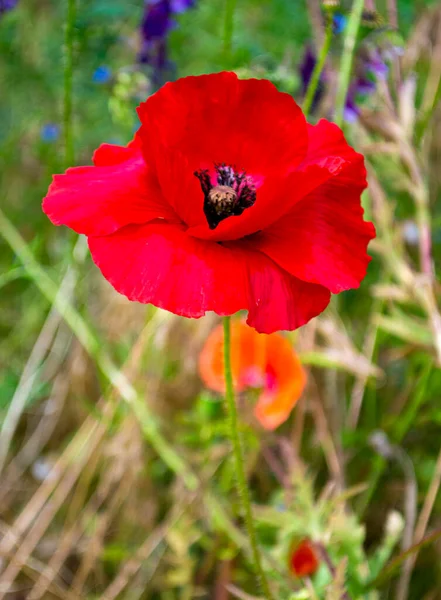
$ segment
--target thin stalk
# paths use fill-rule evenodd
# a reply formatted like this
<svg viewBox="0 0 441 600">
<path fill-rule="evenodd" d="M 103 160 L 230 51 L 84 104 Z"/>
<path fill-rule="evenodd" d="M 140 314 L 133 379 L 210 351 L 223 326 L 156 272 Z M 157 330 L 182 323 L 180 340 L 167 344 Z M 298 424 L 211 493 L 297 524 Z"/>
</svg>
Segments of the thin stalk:
<svg viewBox="0 0 441 600">
<path fill-rule="evenodd" d="M 64 92 L 63 115 L 65 154 L 65 159 L 66 167 L 74 165 L 74 147 L 72 122 L 73 108 L 73 69 L 74 49 L 75 29 L 76 7 L 76 0 L 67 0 L 67 10 L 65 26 L 64 51 Z"/>
<path fill-rule="evenodd" d="M 387 4 L 389 25 L 394 29 L 398 29 L 398 13 L 397 0 L 388 0 Z"/>
<path fill-rule="evenodd" d="M 317 50 L 322 44 L 324 35 L 322 15 L 321 0 L 309 0 L 306 4 L 307 9 L 309 14 L 309 18 L 314 39 L 314 46 Z"/>
<path fill-rule="evenodd" d="M 391 460 L 395 460 L 401 468 L 405 478 L 404 508 L 405 524 L 401 544 L 401 549 L 404 553 L 411 547 L 413 538 L 415 525 L 418 490 L 414 466 L 412 461 L 402 447 L 390 443 L 386 435 L 381 431 L 373 434 L 371 438 L 371 444 L 377 452 L 386 459 Z M 410 580 L 413 564 L 413 557 L 408 555 L 402 566 L 402 572 L 397 585 L 396 596 L 397 600 L 407 600 Z"/>
<path fill-rule="evenodd" d="M 224 317 L 223 321 L 224 335 L 224 367 L 226 390 L 226 403 L 228 418 L 229 431 L 234 454 L 237 491 L 241 504 L 249 539 L 250 543 L 254 566 L 263 592 L 267 600 L 273 600 L 263 567 L 255 530 L 250 499 L 250 495 L 245 470 L 245 465 L 244 456 L 241 439 L 239 431 L 237 410 L 234 393 L 231 364 L 231 317 Z"/>
<path fill-rule="evenodd" d="M 417 545 L 423 541 L 424 537 L 435 502 L 437 498 L 441 482 L 441 452 L 440 450 L 437 460 L 431 482 L 428 491 L 425 496 L 424 503 L 418 519 L 414 534 L 413 544 Z M 415 552 L 411 557 L 409 569 L 411 573 L 415 564 L 419 551 L 417 548 Z"/>
<path fill-rule="evenodd" d="M 139 421 L 144 434 L 158 454 L 171 470 L 183 478 L 188 488 L 192 490 L 197 488 L 197 479 L 187 466 L 181 457 L 161 434 L 154 416 L 149 409 L 145 401 L 141 399 L 126 377 L 113 363 L 102 347 L 98 339 L 83 318 L 75 309 L 67 298 L 35 259 L 30 250 L 18 232 L 0 209 L 0 232 L 17 256 L 22 262 L 28 273 L 42 293 L 57 310 L 72 330 L 87 352 L 94 358 L 99 369 L 112 385 L 117 389 L 121 396 L 131 407 Z"/>
<path fill-rule="evenodd" d="M 346 35 L 344 41 L 344 46 L 340 69 L 338 75 L 337 89 L 335 111 L 335 123 L 341 127 L 343 122 L 344 109 L 346 101 L 352 69 L 353 59 L 357 37 L 364 7 L 365 0 L 354 0 L 354 2 L 347 26 Z"/>
<path fill-rule="evenodd" d="M 332 38 L 332 19 L 331 15 L 328 15 L 324 40 L 316 63 L 314 67 L 310 82 L 309 82 L 305 97 L 303 104 L 303 111 L 306 119 L 308 118 L 310 110 L 320 82 L 320 78 L 324 68 L 327 56 L 328 55 Z"/>
<path fill-rule="evenodd" d="M 355 431 L 359 420 L 369 376 L 363 375 L 356 379 L 351 394 L 351 398 L 346 423 L 346 427 Z M 381 315 L 383 311 L 385 303 L 384 299 L 376 299 L 373 304 L 370 320 L 368 325 L 363 348 L 363 355 L 372 363 L 374 363 L 377 346 L 379 327 L 373 321 L 375 315 Z"/>
<path fill-rule="evenodd" d="M 430 360 L 425 366 L 423 371 L 419 378 L 411 401 L 408 408 L 401 418 L 396 420 L 397 426 L 392 432 L 393 439 L 396 444 L 400 444 L 407 433 L 421 405 L 424 401 L 426 397 L 427 388 L 434 364 Z M 386 467 L 387 463 L 382 456 L 376 456 L 373 461 L 370 478 L 370 483 L 369 487 L 361 498 L 357 510 L 357 514 L 364 514 L 375 492 Z"/>
<path fill-rule="evenodd" d="M 236 3 L 236 0 L 225 0 L 224 24 L 223 39 L 223 54 L 224 56 L 223 61 L 226 66 L 229 66 L 231 62 L 232 46 L 233 35 L 234 27 L 234 15 Z"/>
<path fill-rule="evenodd" d="M 18 384 L 11 400 L 2 424 L 0 430 L 0 473 L 2 472 L 7 458 L 11 443 L 21 417 L 25 409 L 39 374 L 39 370 L 44 357 L 50 346 L 55 336 L 62 318 L 56 308 L 53 306 L 44 324 L 24 368 Z M 59 288 L 59 294 L 69 298 L 75 285 L 76 277 L 75 270 L 70 267 L 67 271 Z M 80 259 L 84 260 L 87 246 L 81 246 L 85 249 Z"/>
<path fill-rule="evenodd" d="M 385 582 L 395 575 L 397 569 L 400 567 L 404 560 L 418 552 L 425 547 L 433 544 L 441 538 L 441 528 L 436 529 L 429 535 L 418 543 L 413 545 L 404 552 L 398 555 L 387 564 L 376 578 L 368 584 L 368 589 L 373 590 L 384 585 Z"/>
</svg>

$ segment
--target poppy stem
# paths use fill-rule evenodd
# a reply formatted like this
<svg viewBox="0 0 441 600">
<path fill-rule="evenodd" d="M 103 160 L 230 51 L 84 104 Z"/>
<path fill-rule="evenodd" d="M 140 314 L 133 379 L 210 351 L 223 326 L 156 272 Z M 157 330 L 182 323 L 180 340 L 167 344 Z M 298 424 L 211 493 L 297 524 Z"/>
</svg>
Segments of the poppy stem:
<svg viewBox="0 0 441 600">
<path fill-rule="evenodd" d="M 267 600 L 273 600 L 269 586 L 262 564 L 261 554 L 258 546 L 256 532 L 254 526 L 249 490 L 246 476 L 244 456 L 241 438 L 239 431 L 237 410 L 234 393 L 231 363 L 231 317 L 224 317 L 223 321 L 224 335 L 224 368 L 226 391 L 226 402 L 228 418 L 229 432 L 233 449 L 235 464 L 235 471 L 237 490 L 248 534 L 254 566 L 264 595 Z"/>
<path fill-rule="evenodd" d="M 327 17 L 327 22 L 325 35 L 322 47 L 316 63 L 313 70 L 310 82 L 309 82 L 302 108 L 306 119 L 308 118 L 310 110 L 315 98 L 325 64 L 327 56 L 329 52 L 331 41 L 332 40 L 333 26 L 332 15 L 328 14 Z"/>
</svg>

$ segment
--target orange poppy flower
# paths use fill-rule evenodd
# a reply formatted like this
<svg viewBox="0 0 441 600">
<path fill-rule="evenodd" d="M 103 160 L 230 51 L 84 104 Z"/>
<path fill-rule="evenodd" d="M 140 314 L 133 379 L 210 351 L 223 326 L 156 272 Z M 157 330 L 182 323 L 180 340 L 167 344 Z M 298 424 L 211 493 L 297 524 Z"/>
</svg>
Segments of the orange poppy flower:
<svg viewBox="0 0 441 600">
<path fill-rule="evenodd" d="M 311 541 L 307 539 L 305 539 L 293 549 L 289 559 L 289 567 L 292 573 L 298 577 L 312 576 L 316 572 L 319 566 L 319 558 L 316 549 Z"/>
<path fill-rule="evenodd" d="M 231 357 L 233 381 L 236 392 L 241 392 L 248 388 L 261 388 L 262 390 L 254 410 L 256 418 L 265 429 L 273 430 L 286 420 L 303 391 L 306 381 L 306 374 L 296 354 L 287 339 L 276 332 L 270 335 L 260 334 L 240 321 L 233 321 L 231 331 Z M 208 388 L 221 393 L 225 392 L 223 349 L 223 328 L 220 324 L 210 334 L 200 354 L 199 367 L 201 377 Z"/>
</svg>

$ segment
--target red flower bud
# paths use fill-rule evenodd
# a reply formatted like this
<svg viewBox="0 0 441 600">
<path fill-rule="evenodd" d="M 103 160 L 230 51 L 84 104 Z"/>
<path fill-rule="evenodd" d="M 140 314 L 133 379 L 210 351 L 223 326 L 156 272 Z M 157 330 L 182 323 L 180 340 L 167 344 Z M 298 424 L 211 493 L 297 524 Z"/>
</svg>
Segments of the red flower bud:
<svg viewBox="0 0 441 600">
<path fill-rule="evenodd" d="M 312 576 L 316 572 L 319 566 L 319 557 L 316 549 L 313 543 L 309 539 L 304 539 L 291 551 L 289 562 L 289 567 L 291 572 L 298 577 Z"/>
</svg>

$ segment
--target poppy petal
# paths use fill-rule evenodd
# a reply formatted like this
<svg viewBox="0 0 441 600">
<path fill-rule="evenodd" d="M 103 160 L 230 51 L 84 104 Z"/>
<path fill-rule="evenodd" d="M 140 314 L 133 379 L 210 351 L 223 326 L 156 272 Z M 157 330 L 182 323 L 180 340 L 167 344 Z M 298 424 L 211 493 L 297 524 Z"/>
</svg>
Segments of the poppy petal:
<svg viewBox="0 0 441 600">
<path fill-rule="evenodd" d="M 104 275 L 117 290 L 132 300 L 151 304 L 177 314 L 195 318 L 203 316 L 207 311 L 213 311 L 220 315 L 230 315 L 242 309 L 248 309 L 249 313 L 247 322 L 261 332 L 270 333 L 279 329 L 295 329 L 324 310 L 329 301 L 329 291 L 322 286 L 305 283 L 291 276 L 261 254 L 243 249 L 239 243 L 226 245 L 208 243 L 187 235 L 183 226 L 155 223 L 137 226 L 128 226 L 108 236 L 88 238 L 93 259 Z"/>
<path fill-rule="evenodd" d="M 260 333 L 271 333 L 281 330 L 294 330 L 304 325 L 311 319 L 321 313 L 327 306 L 330 300 L 330 291 L 323 286 L 304 282 L 297 278 L 289 275 L 286 271 L 280 269 L 263 255 L 257 260 L 252 262 L 253 266 L 249 273 L 250 285 L 250 304 L 247 324 L 255 328 Z"/>
<path fill-rule="evenodd" d="M 375 230 L 372 223 L 364 221 L 360 197 L 365 185 L 365 169 L 362 160 L 357 159 L 311 192 L 294 206 L 291 212 L 249 241 L 250 245 L 267 255 L 285 270 L 302 280 L 323 285 L 334 293 L 353 288 L 357 288 L 366 274 L 367 267 L 371 259 L 366 252 L 369 241 L 375 237 Z"/>
<path fill-rule="evenodd" d="M 164 146 L 179 150 L 183 154 L 191 158 L 193 170 L 202 167 L 208 161 L 230 164 L 253 173 L 291 170 L 304 159 L 307 148 L 307 135 L 306 122 L 301 110 L 289 94 L 282 93 L 269 81 L 256 79 L 240 80 L 231 71 L 206 75 L 186 77 L 166 85 L 140 105 L 138 112 L 142 124 L 140 134 L 147 145 L 151 144 L 151 139 L 159 136 Z M 273 160 L 277 151 L 277 163 Z"/>
<path fill-rule="evenodd" d="M 255 408 L 255 415 L 264 428 L 271 430 L 276 428 L 286 420 L 303 392 L 306 382 L 306 374 L 300 362 L 289 341 L 281 335 L 275 333 L 266 337 L 266 373 L 272 383 L 267 385 L 260 396 Z"/>
<path fill-rule="evenodd" d="M 249 375 L 251 371 L 257 374 L 262 382 L 265 369 L 266 353 L 266 336 L 258 333 L 240 321 L 233 321 L 231 325 L 231 364 L 234 387 L 238 393 L 250 385 Z M 199 357 L 199 370 L 201 377 L 208 388 L 221 393 L 225 393 L 224 358 L 224 336 L 223 325 L 219 325 L 211 332 L 206 341 Z"/>
<path fill-rule="evenodd" d="M 93 259 L 104 275 L 117 290 L 132 300 L 144 303 L 149 303 L 179 315 L 196 318 L 203 316 L 207 310 L 223 315 L 232 314 L 246 307 L 247 303 L 245 280 L 246 274 L 241 260 L 236 257 L 234 252 L 216 244 L 207 244 L 187 236 L 183 226 L 158 223 L 128 226 L 109 236 L 89 238 L 89 245 Z M 231 286 L 231 277 L 238 281 L 238 286 Z"/>
<path fill-rule="evenodd" d="M 154 162 L 158 179 L 163 197 L 184 223 L 190 227 L 201 225 L 205 228 L 208 228 L 206 218 L 203 211 L 204 197 L 202 192 L 200 183 L 189 165 L 188 158 L 177 151 L 160 145 L 154 156 Z"/>
<path fill-rule="evenodd" d="M 360 177 L 359 182 L 361 191 L 366 187 L 366 172 L 363 168 L 363 156 L 355 151 L 347 142 L 341 129 L 336 125 L 326 120 L 322 119 L 315 125 L 308 124 L 308 150 L 304 159 L 296 169 L 291 179 L 292 188 L 297 200 L 305 196 L 332 178 L 336 177 L 348 166 L 352 164 L 360 164 Z"/>
<path fill-rule="evenodd" d="M 237 76 L 233 73 L 218 74 L 186 77 L 166 84 L 138 107 L 138 115 L 141 122 L 140 135 L 148 155 L 152 140 L 160 139 L 163 146 L 176 150 L 193 159 L 192 170 L 199 168 L 200 161 L 209 160 L 218 161 L 223 159 L 217 155 L 225 153 L 228 127 L 228 123 L 235 110 L 239 93 Z M 213 148 L 213 142 L 216 138 L 216 143 Z"/>
<path fill-rule="evenodd" d="M 93 158 L 93 162 L 95 166 L 110 166 L 119 164 L 139 155 L 141 146 L 141 139 L 138 133 L 136 133 L 134 139 L 129 142 L 127 146 L 122 146 L 105 143 L 100 146 L 94 153 Z"/>
<path fill-rule="evenodd" d="M 176 221 L 177 217 L 163 199 L 156 179 L 145 165 L 140 152 L 116 146 L 105 145 L 100 147 L 95 155 L 95 161 L 101 166 L 91 166 L 71 168 L 61 175 L 55 175 L 47 195 L 43 201 L 43 210 L 55 225 L 66 225 L 79 233 L 89 235 L 107 235 L 128 224 L 137 223 L 144 223 L 158 218 Z"/>
</svg>

